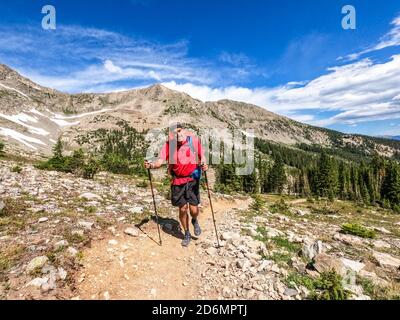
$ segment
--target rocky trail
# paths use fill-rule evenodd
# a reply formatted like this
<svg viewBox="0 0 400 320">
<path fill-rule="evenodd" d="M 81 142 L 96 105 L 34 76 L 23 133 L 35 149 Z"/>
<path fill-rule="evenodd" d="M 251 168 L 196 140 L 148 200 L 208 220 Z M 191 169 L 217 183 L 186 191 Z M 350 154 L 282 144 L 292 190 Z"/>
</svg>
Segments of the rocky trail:
<svg viewBox="0 0 400 320">
<path fill-rule="evenodd" d="M 326 272 L 333 270 L 343 278 L 342 285 L 349 299 L 394 299 L 400 297 L 400 217 L 374 207 L 357 207 L 354 203 L 338 201 L 328 205 L 326 201 L 309 201 L 292 197 L 265 196 L 266 205 L 254 210 L 254 199 L 241 195 L 212 194 L 221 246 L 217 249 L 212 218 L 207 199 L 203 192 L 200 220 L 203 232 L 199 239 L 194 239 L 188 248 L 181 248 L 177 210 L 171 207 L 165 188 L 160 184 L 156 184 L 156 199 L 161 219 L 163 245 L 159 247 L 157 225 L 153 218 L 153 205 L 149 186 L 141 179 L 101 172 L 92 180 L 81 179 L 71 174 L 38 170 L 28 163 L 17 163 L 11 160 L 0 160 L 0 299 L 251 299 L 296 300 L 306 299 L 319 290 L 315 285 L 317 279 Z M 375 233 L 373 238 L 367 238 L 343 232 L 342 225 L 349 222 L 362 224 Z"/>
<path fill-rule="evenodd" d="M 129 235 L 122 230 L 117 230 L 112 234 L 107 235 L 104 239 L 93 244 L 91 248 L 84 252 L 84 258 L 82 271 L 78 277 L 80 283 L 78 287 L 79 298 L 84 299 L 197 299 L 201 288 L 202 271 L 206 265 L 200 244 L 205 241 L 216 242 L 211 212 L 209 206 L 202 210 L 199 220 L 203 229 L 203 233 L 198 239 L 194 238 L 188 248 L 182 248 L 178 221 L 174 219 L 159 219 L 162 227 L 162 247 L 158 242 L 157 226 L 154 220 L 151 220 Z M 215 202 L 216 218 L 219 222 L 224 221 L 226 212 L 230 210 L 248 205 L 248 200 L 234 201 L 219 200 Z"/>
</svg>

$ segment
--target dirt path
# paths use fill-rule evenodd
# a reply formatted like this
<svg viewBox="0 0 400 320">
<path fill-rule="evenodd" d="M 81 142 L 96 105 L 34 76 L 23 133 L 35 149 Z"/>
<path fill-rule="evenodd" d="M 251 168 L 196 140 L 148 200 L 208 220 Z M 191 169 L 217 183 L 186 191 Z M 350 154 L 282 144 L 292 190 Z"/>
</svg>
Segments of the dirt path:
<svg viewBox="0 0 400 320">
<path fill-rule="evenodd" d="M 94 241 L 91 248 L 84 252 L 83 267 L 77 278 L 77 286 L 79 299 L 198 299 L 198 290 L 201 284 L 200 271 L 195 267 L 201 265 L 195 251 L 201 248 L 195 245 L 195 241 L 200 241 L 205 237 L 215 239 L 212 217 L 209 207 L 204 207 L 201 212 L 200 221 L 203 231 L 199 240 L 193 240 L 189 248 L 181 248 L 181 239 L 164 229 L 161 233 L 163 241 L 162 247 L 158 245 L 157 224 L 151 221 L 141 227 L 142 231 L 137 238 L 124 234 L 124 228 L 118 229 L 114 236 L 110 233 L 106 234 L 104 240 Z M 249 205 L 243 200 L 228 201 L 220 200 L 214 203 L 217 221 L 223 219 L 224 212 L 230 209 Z M 172 221 L 175 225 L 169 222 L 169 227 L 175 227 L 177 223 Z"/>
<path fill-rule="evenodd" d="M 302 203 L 307 202 L 307 199 L 303 198 L 302 199 L 298 199 L 290 201 L 289 203 L 292 205 L 294 205 Z"/>
</svg>

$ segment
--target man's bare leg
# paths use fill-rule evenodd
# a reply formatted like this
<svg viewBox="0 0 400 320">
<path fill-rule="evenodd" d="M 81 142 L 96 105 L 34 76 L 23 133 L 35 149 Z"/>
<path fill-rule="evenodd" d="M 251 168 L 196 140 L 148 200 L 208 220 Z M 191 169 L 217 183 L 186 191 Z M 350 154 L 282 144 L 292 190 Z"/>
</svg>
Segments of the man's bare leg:
<svg viewBox="0 0 400 320">
<path fill-rule="evenodd" d="M 182 205 L 184 206 L 179 207 L 179 218 L 182 226 L 184 230 L 184 232 L 189 231 L 188 216 L 188 212 L 187 214 L 188 208 L 188 204 Z"/>
<path fill-rule="evenodd" d="M 191 205 L 189 206 L 190 208 L 190 214 L 192 218 L 193 219 L 197 219 L 199 215 L 199 207 L 197 206 Z"/>
<path fill-rule="evenodd" d="M 201 232 L 201 229 L 198 220 L 199 213 L 199 209 L 198 205 L 194 206 L 195 205 L 190 205 L 190 214 L 192 218 L 192 223 L 194 228 L 194 232 L 195 236 L 200 236 Z"/>
<path fill-rule="evenodd" d="M 182 242 L 182 246 L 186 246 L 185 247 L 189 245 L 191 238 L 190 232 L 189 229 L 189 221 L 188 208 L 189 208 L 188 204 L 184 204 L 186 205 L 180 207 L 179 210 L 179 218 L 182 226 L 184 230 L 184 238 Z"/>
</svg>

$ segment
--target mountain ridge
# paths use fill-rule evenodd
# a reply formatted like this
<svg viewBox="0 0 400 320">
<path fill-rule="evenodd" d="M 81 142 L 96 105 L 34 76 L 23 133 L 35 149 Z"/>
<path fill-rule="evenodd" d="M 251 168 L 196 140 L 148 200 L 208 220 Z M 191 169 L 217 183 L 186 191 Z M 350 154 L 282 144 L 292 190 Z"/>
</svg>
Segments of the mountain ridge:
<svg viewBox="0 0 400 320">
<path fill-rule="evenodd" d="M 319 145 L 329 148 L 364 148 L 368 154 L 376 153 L 390 157 L 400 151 L 400 144 L 389 140 L 358 135 L 351 135 L 328 129 L 311 126 L 274 113 L 260 106 L 227 99 L 203 102 L 185 93 L 170 89 L 159 83 L 149 87 L 109 93 L 87 93 L 69 94 L 41 86 L 22 76 L 16 71 L 0 63 L 0 136 L 12 145 L 33 153 L 48 155 L 57 139 L 61 134 L 71 149 L 77 146 L 75 142 L 77 135 L 93 130 L 112 127 L 118 120 L 123 120 L 139 131 L 157 128 L 166 128 L 171 121 L 179 121 L 194 125 L 198 128 L 215 129 L 223 138 L 222 129 L 237 129 L 242 130 L 253 129 L 257 138 L 293 146 L 298 144 Z M 111 118 L 115 119 L 114 123 L 108 122 Z"/>
</svg>

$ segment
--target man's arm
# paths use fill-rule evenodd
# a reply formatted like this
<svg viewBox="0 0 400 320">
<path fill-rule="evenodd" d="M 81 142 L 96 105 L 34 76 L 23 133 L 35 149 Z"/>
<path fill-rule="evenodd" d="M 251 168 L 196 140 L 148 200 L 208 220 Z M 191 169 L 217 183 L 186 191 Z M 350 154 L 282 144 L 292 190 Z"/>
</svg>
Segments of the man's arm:
<svg viewBox="0 0 400 320">
<path fill-rule="evenodd" d="M 155 160 L 157 161 L 151 162 L 150 162 L 146 160 L 144 164 L 145 168 L 148 169 L 157 169 L 161 167 L 164 163 L 164 160 L 160 159 Z"/>
<path fill-rule="evenodd" d="M 160 152 L 160 155 L 158 159 L 152 162 L 145 160 L 144 167 L 147 169 L 157 169 L 161 167 L 164 163 L 165 162 L 167 162 L 169 158 L 169 145 L 167 142 L 162 148 Z"/>
</svg>

